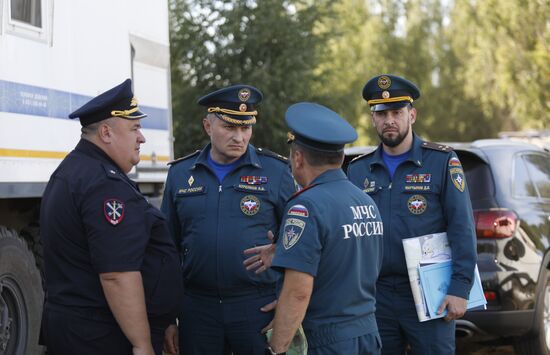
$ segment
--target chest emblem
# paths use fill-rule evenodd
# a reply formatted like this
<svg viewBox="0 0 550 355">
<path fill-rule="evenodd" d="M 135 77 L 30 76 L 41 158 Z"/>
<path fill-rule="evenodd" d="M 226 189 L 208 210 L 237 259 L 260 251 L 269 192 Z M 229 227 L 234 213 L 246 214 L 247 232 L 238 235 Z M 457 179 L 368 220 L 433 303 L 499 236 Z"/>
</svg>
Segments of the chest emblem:
<svg viewBox="0 0 550 355">
<path fill-rule="evenodd" d="M 267 184 L 268 180 L 268 176 L 241 176 L 240 178 L 240 182 L 245 184 L 252 185 L 256 185 Z"/>
<path fill-rule="evenodd" d="M 119 200 L 115 199 L 109 199 L 104 201 L 104 215 L 109 223 L 115 226 L 119 224 L 123 220 L 125 212 L 124 203 Z"/>
<path fill-rule="evenodd" d="M 409 210 L 412 214 L 418 215 L 424 213 L 427 207 L 427 201 L 424 196 L 420 195 L 413 195 L 413 196 L 409 198 L 407 202 L 407 206 Z"/>
<path fill-rule="evenodd" d="M 449 171 L 451 178 L 452 181 L 454 185 L 460 192 L 464 192 L 465 188 L 465 180 L 464 173 L 462 169 L 463 168 L 450 168 Z"/>
<path fill-rule="evenodd" d="M 299 240 L 302 234 L 306 224 L 306 222 L 296 218 L 287 218 L 284 225 L 283 234 L 283 247 L 287 250 L 293 247 Z"/>
<path fill-rule="evenodd" d="M 294 205 L 288 210 L 287 214 L 290 215 L 298 216 L 303 217 L 308 217 L 309 215 L 308 209 L 304 206 L 299 204 L 295 205 Z"/>
<path fill-rule="evenodd" d="M 243 197 L 240 202 L 240 207 L 243 214 L 250 216 L 254 215 L 258 213 L 260 208 L 260 201 L 256 196 L 250 195 L 246 195 L 248 196 Z"/>
</svg>

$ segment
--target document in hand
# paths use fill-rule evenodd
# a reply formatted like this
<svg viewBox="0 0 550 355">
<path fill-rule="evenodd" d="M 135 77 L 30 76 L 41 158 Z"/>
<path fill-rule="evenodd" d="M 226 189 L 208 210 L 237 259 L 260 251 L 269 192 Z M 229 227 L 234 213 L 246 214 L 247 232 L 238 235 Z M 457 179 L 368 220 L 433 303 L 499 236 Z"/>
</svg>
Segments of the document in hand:
<svg viewBox="0 0 550 355">
<path fill-rule="evenodd" d="M 447 313 L 446 309 L 438 316 L 437 311 L 445 297 L 450 283 L 452 271 L 452 263 L 450 260 L 427 265 L 419 265 L 419 273 L 421 284 L 424 294 L 428 312 L 430 319 L 434 319 L 444 317 Z M 476 266 L 474 275 L 474 281 L 468 297 L 467 309 L 470 309 L 486 305 L 487 302 L 484 295 L 477 266 Z"/>
<path fill-rule="evenodd" d="M 426 298 L 420 278 L 419 269 L 419 265 L 433 264 L 447 261 L 451 262 L 451 251 L 447 237 L 447 233 L 436 233 L 412 238 L 402 239 L 410 283 L 418 317 L 420 322 L 442 317 L 444 315 L 434 316 L 435 312 L 430 313 L 426 303 Z M 479 274 L 476 267 L 476 279 L 481 289 L 481 284 L 479 278 Z M 450 284 L 450 273 L 448 281 Z M 484 295 L 482 289 L 480 294 Z M 438 303 L 436 310 L 439 306 Z"/>
</svg>

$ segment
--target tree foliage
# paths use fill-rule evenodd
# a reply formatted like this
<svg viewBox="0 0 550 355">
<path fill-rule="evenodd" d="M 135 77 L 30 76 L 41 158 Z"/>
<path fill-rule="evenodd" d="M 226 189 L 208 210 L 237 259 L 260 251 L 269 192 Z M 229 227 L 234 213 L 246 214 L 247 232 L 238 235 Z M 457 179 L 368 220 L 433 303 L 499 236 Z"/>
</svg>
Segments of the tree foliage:
<svg viewBox="0 0 550 355">
<path fill-rule="evenodd" d="M 496 136 L 499 131 L 531 128 L 542 129 L 550 124 L 550 2 L 546 0 L 369 0 L 314 1 L 252 0 L 170 0 L 174 129 L 177 153 L 181 154 L 198 148 L 206 142 L 200 122 L 205 110 L 195 104 L 197 97 L 228 84 L 245 83 L 260 87 L 265 97 L 254 134 L 254 143 L 285 153 L 285 136 L 284 113 L 289 104 L 299 101 L 315 101 L 331 107 L 358 128 L 361 137 L 359 144 L 373 144 L 376 140 L 371 126 L 368 106 L 361 96 L 362 87 L 369 78 L 380 73 L 390 73 L 403 76 L 418 84 L 423 96 L 414 104 L 419 111 L 415 130 L 428 139 L 439 141 L 463 141 Z"/>
<path fill-rule="evenodd" d="M 172 68 L 174 127 L 176 154 L 181 154 L 199 148 L 207 141 L 200 122 L 205 114 L 205 109 L 194 104 L 200 96 L 224 86 L 240 83 L 256 86 L 264 93 L 264 99 L 259 109 L 258 123 L 253 134 L 253 143 L 286 153 L 285 143 L 286 131 L 284 124 L 284 113 L 289 104 L 310 98 L 314 69 L 317 65 L 318 57 L 316 53 L 320 36 L 313 36 L 313 27 L 322 10 L 323 2 L 270 0 L 254 1 L 216 1 L 212 0 L 192 1 L 172 1 L 171 22 Z"/>
</svg>

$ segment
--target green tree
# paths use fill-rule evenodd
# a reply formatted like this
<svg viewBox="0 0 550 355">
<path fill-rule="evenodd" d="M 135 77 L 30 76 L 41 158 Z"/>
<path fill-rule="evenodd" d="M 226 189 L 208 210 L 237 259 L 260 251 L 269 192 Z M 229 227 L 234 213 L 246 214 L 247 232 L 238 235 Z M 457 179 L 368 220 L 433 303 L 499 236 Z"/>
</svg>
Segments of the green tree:
<svg viewBox="0 0 550 355">
<path fill-rule="evenodd" d="M 201 119 L 204 115 L 204 109 L 195 104 L 198 97 L 215 89 L 231 84 L 244 83 L 256 86 L 264 93 L 264 100 L 259 109 L 258 123 L 255 128 L 252 142 L 258 146 L 265 146 L 285 154 L 287 149 L 285 145 L 286 129 L 284 123 L 284 113 L 289 104 L 312 97 L 311 91 L 321 38 L 312 32 L 316 20 L 323 10 L 324 2 L 299 0 L 293 1 L 273 0 L 251 1 L 207 1 L 171 0 L 171 43 L 174 131 L 176 156 L 202 147 L 208 139 L 202 131 Z"/>
<path fill-rule="evenodd" d="M 501 130 L 514 130 L 526 128 L 546 128 L 550 123 L 550 29 L 548 17 L 550 13 L 550 2 L 546 0 L 529 1 L 525 0 L 500 0 L 470 1 L 457 1 L 451 17 L 451 31 L 454 35 L 451 40 L 458 62 L 460 80 L 464 82 L 465 92 L 470 102 L 479 102 L 485 115 L 493 119 L 493 123 Z"/>
</svg>

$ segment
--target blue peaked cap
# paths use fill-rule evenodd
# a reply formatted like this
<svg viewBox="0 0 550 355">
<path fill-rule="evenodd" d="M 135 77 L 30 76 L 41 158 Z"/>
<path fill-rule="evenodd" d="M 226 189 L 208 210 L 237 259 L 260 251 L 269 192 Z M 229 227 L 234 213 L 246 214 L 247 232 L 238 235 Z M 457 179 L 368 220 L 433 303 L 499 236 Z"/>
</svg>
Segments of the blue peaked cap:
<svg viewBox="0 0 550 355">
<path fill-rule="evenodd" d="M 288 143 L 296 143 L 315 150 L 326 152 L 338 152 L 343 151 L 345 144 L 355 141 L 358 137 L 357 133 L 353 127 L 344 119 L 335 112 L 324 106 L 315 103 L 301 102 L 290 106 L 287 110 L 285 115 L 285 119 L 290 131 L 288 134 Z"/>
<path fill-rule="evenodd" d="M 263 99 L 263 95 L 260 90 L 252 86 L 246 85 L 235 85 L 223 88 L 208 94 L 202 97 L 198 100 L 198 104 L 207 107 L 208 113 L 214 113 L 217 117 L 226 122 L 236 125 L 252 125 L 256 123 L 256 119 L 257 113 L 256 108 Z"/>
<path fill-rule="evenodd" d="M 404 78 L 395 75 L 387 74 L 383 74 L 375 76 L 368 80 L 363 89 L 362 96 L 370 106 L 372 112 L 403 108 L 409 104 L 411 104 L 420 97 L 420 91 L 416 85 Z"/>
<path fill-rule="evenodd" d="M 131 120 L 140 119 L 148 116 L 139 110 L 137 100 L 134 96 L 132 89 L 132 80 L 127 78 L 124 82 L 95 97 L 69 115 L 70 119 L 79 118 L 82 126 L 86 126 L 99 121 L 113 117 L 118 117 Z"/>
</svg>

